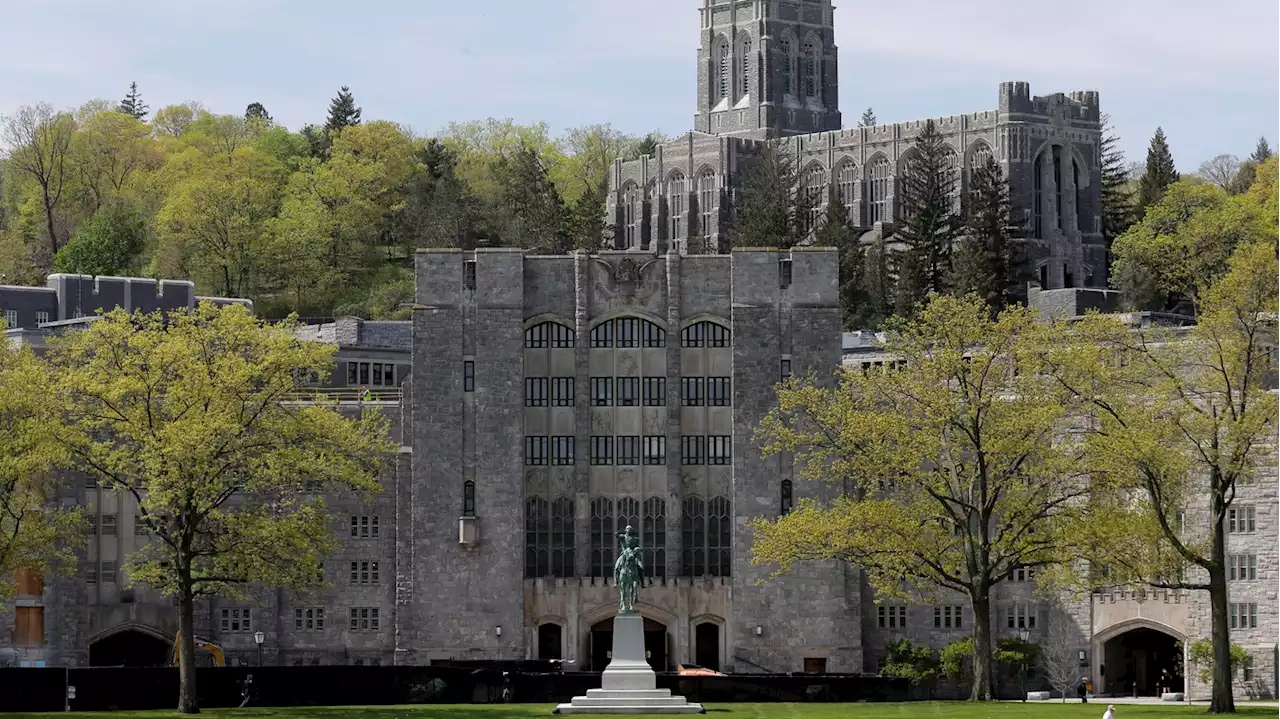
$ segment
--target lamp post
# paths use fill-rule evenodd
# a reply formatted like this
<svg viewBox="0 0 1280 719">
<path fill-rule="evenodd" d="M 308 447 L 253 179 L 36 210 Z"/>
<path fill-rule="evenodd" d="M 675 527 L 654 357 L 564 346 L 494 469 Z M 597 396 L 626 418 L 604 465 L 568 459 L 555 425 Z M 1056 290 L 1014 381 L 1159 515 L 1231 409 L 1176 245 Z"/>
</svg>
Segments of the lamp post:
<svg viewBox="0 0 1280 719">
<path fill-rule="evenodd" d="M 256 631 L 253 636 L 258 652 L 258 665 L 259 667 L 263 666 L 263 646 L 265 639 L 265 633 L 262 631 Z"/>
<path fill-rule="evenodd" d="M 1030 633 L 1028 629 L 1023 628 L 1018 630 L 1018 636 L 1023 645 L 1022 650 L 1022 659 L 1020 675 L 1021 679 L 1022 700 L 1025 704 L 1027 698 L 1026 685 L 1026 645 L 1029 639 Z"/>
</svg>

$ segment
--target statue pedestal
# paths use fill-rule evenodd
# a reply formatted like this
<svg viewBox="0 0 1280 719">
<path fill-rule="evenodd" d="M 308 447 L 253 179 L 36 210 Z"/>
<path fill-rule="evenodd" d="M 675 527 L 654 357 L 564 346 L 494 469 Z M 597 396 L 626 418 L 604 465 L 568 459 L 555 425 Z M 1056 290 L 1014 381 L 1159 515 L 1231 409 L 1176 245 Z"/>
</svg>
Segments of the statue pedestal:
<svg viewBox="0 0 1280 719">
<path fill-rule="evenodd" d="M 706 713 L 701 704 L 689 703 L 681 696 L 673 696 L 668 689 L 656 689 L 656 675 L 646 661 L 643 618 L 638 614 L 621 614 L 614 618 L 612 658 L 602 675 L 602 688 L 589 690 L 586 696 L 574 697 L 570 703 L 557 705 L 553 714 L 695 714 Z"/>
</svg>

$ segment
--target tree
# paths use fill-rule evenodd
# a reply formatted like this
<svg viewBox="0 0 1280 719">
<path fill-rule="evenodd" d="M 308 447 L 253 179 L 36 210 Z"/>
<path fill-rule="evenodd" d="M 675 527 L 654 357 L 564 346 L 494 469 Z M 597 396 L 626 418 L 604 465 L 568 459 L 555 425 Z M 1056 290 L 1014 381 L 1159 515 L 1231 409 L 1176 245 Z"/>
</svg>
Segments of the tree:
<svg viewBox="0 0 1280 719">
<path fill-rule="evenodd" d="M 1145 170 L 1138 184 L 1136 207 L 1137 216 L 1142 218 L 1147 208 L 1160 200 L 1168 187 L 1180 179 L 1179 173 L 1177 172 L 1162 128 L 1158 127 L 1150 143 L 1146 160 Z"/>
<path fill-rule="evenodd" d="M 498 207 L 502 209 L 502 215 L 494 218 L 499 240 L 507 246 L 523 247 L 541 254 L 560 254 L 568 251 L 570 246 L 565 224 L 564 206 L 547 168 L 535 147 L 523 143 L 501 153 L 496 161 L 493 173 L 499 184 Z"/>
<path fill-rule="evenodd" d="M 1256 166 L 1260 166 L 1274 155 L 1265 136 L 1260 136 L 1253 152 L 1248 159 L 1252 161 Z"/>
<path fill-rule="evenodd" d="M 326 157 L 334 139 L 338 135 L 347 127 L 360 124 L 362 109 L 355 104 L 354 97 L 348 86 L 343 85 L 340 89 L 338 94 L 331 101 L 323 132 L 319 135 L 320 145 L 320 151 L 319 156 Z M 303 129 L 305 134 L 310 126 Z"/>
<path fill-rule="evenodd" d="M 1078 653 L 1084 640 L 1073 630 L 1074 624 L 1067 613 L 1059 607 L 1050 619 L 1046 638 L 1043 644 L 1040 659 L 1046 678 L 1053 689 L 1061 694 L 1063 702 L 1079 680 L 1080 672 Z"/>
<path fill-rule="evenodd" d="M 864 270 L 864 256 L 848 216 L 848 210 L 838 193 L 832 191 L 822 224 L 815 233 L 814 243 L 818 246 L 835 248 L 839 255 L 839 277 L 840 299 L 845 329 L 859 329 L 850 325 L 850 320 L 854 317 L 865 298 L 861 294 L 861 283 Z"/>
<path fill-rule="evenodd" d="M 858 126 L 861 127 L 872 127 L 877 124 L 877 120 L 872 108 L 868 107 L 862 114 Z"/>
<path fill-rule="evenodd" d="M 12 116 L 6 119 L 3 138 L 10 149 L 6 165 L 26 175 L 38 185 L 49 245 L 46 267 L 50 265 L 63 241 L 58 232 L 57 214 L 69 181 L 70 170 L 68 159 L 75 130 L 74 119 L 68 113 L 55 113 L 50 105 L 42 103 L 32 106 L 23 106 Z"/>
<path fill-rule="evenodd" d="M 1033 313 L 1021 307 L 1009 308 L 993 319 L 981 301 L 936 295 L 914 322 L 897 321 L 887 336 L 885 348 L 899 366 L 883 371 L 843 371 L 836 387 L 820 386 L 820 380 L 795 378 L 778 390 L 778 404 L 763 421 L 756 435 L 764 454 L 792 453 L 800 478 L 845 487 L 840 497 L 825 505 L 807 499 L 778 520 L 753 520 L 752 563 L 776 566 L 780 573 L 805 560 L 841 559 L 859 567 L 880 596 L 902 596 L 909 592 L 955 591 L 970 598 L 974 619 L 972 700 L 993 698 L 991 592 L 1016 569 L 1045 567 L 1072 556 L 1065 539 L 1081 516 L 1080 501 L 1090 490 L 1089 481 L 1075 466 L 1077 452 L 1071 444 L 1057 441 L 1082 403 L 1038 374 L 1044 331 L 1037 328 Z"/>
<path fill-rule="evenodd" d="M 960 687 L 972 681 L 973 648 L 974 644 L 972 636 L 949 643 L 939 651 L 939 670 L 942 676 L 952 680 Z"/>
<path fill-rule="evenodd" d="M 140 256 L 145 247 L 148 234 L 147 219 L 125 200 L 113 200 L 100 208 L 89 221 L 81 226 L 68 244 L 55 255 L 54 269 L 60 272 L 95 275 L 128 275 L 138 272 Z"/>
<path fill-rule="evenodd" d="M 1233 194 L 1240 194 L 1248 190 L 1254 183 L 1258 168 L 1274 155 L 1265 137 L 1260 137 L 1253 153 L 1241 163 L 1238 171 L 1232 181 L 1229 191 Z"/>
<path fill-rule="evenodd" d="M 665 136 L 657 132 L 651 132 L 633 143 L 630 150 L 625 154 L 625 159 L 630 160 L 638 159 L 645 156 L 651 156 L 655 154 L 657 146 L 666 140 Z"/>
<path fill-rule="evenodd" d="M 888 643 L 886 659 L 882 672 L 886 676 L 906 678 L 914 685 L 929 684 L 939 675 L 939 661 L 936 653 L 927 646 L 913 645 L 910 640 L 905 638 L 896 642 Z"/>
<path fill-rule="evenodd" d="M 455 152 L 438 139 L 432 137 L 417 149 L 417 160 L 405 192 L 405 202 L 395 215 L 393 232 L 399 244 L 408 250 L 426 247 L 454 247 L 469 248 L 474 246 L 474 232 L 472 227 L 475 203 L 469 189 L 456 173 L 457 157 Z"/>
<path fill-rule="evenodd" d="M 1202 163 L 1197 172 L 1198 176 L 1227 192 L 1231 191 L 1235 185 L 1235 181 L 1242 167 L 1240 159 L 1233 155 L 1227 154 L 1222 154 Z"/>
<path fill-rule="evenodd" d="M 1275 467 L 1276 395 L 1268 390 L 1268 348 L 1276 345 L 1277 273 L 1276 245 L 1270 241 L 1242 243 L 1233 253 L 1227 271 L 1206 291 L 1197 325 L 1179 335 L 1167 330 L 1131 331 L 1114 317 L 1092 316 L 1079 323 L 1059 356 L 1051 352 L 1048 371 L 1071 393 L 1089 401 L 1082 465 L 1096 481 L 1114 488 L 1091 497 L 1090 521 L 1083 524 L 1082 555 L 1109 570 L 1107 582 L 1206 592 L 1210 598 L 1214 667 L 1211 712 L 1234 712 L 1229 664 L 1227 522 L 1240 485 L 1266 478 L 1267 467 Z"/>
<path fill-rule="evenodd" d="M 57 501 L 57 487 L 50 472 L 65 458 L 52 433 L 57 424 L 56 393 L 52 392 L 47 369 L 28 347 L 0 341 L 0 601 L 6 601 L 12 596 L 16 574 L 25 571 L 68 571 L 75 567 L 75 550 L 82 537 L 80 511 L 63 509 Z"/>
<path fill-rule="evenodd" d="M 1214 665 L 1215 653 L 1213 641 L 1209 638 L 1202 638 L 1191 643 L 1188 649 L 1192 663 L 1198 667 L 1200 681 L 1204 683 L 1212 683 L 1215 674 Z M 1241 669 L 1252 665 L 1252 658 L 1244 647 L 1232 642 L 1229 647 L 1229 674 L 1234 677 Z"/>
<path fill-rule="evenodd" d="M 905 165 L 905 177 L 900 181 L 902 220 L 896 231 L 896 239 L 905 246 L 898 254 L 899 266 L 895 311 L 902 316 L 912 316 L 916 306 L 931 292 L 943 292 L 948 288 L 952 265 L 953 246 L 961 225 L 955 194 L 957 184 L 955 155 L 944 142 L 933 120 L 928 120 L 917 138 Z"/>
<path fill-rule="evenodd" d="M 997 313 L 1009 305 L 1017 294 L 1022 264 L 1022 246 L 1018 239 L 1021 229 L 1012 222 L 1008 187 L 999 164 L 989 156 L 984 165 L 973 172 L 965 205 L 965 233 L 959 243 L 951 284 L 958 295 L 973 293 L 984 300 L 993 313 Z"/>
<path fill-rule="evenodd" d="M 1130 190 L 1130 178 L 1124 155 L 1119 144 L 1120 139 L 1110 121 L 1109 114 L 1102 117 L 1101 172 L 1100 188 L 1102 205 L 1102 232 L 1107 247 L 1111 248 L 1114 239 L 1124 233 L 1132 224 L 1134 215 L 1133 194 Z"/>
<path fill-rule="evenodd" d="M 136 82 L 131 82 L 129 90 L 125 97 L 121 102 L 118 108 L 119 112 L 131 116 L 139 121 L 145 121 L 148 111 L 148 105 L 144 104 L 138 91 Z"/>
<path fill-rule="evenodd" d="M 742 177 L 742 184 L 734 205 L 733 220 L 728 232 L 730 247 L 774 247 L 789 248 L 799 243 L 805 236 L 802 219 L 808 202 L 800 188 L 800 176 L 796 159 L 788 149 L 776 143 L 764 144 L 758 155 L 744 160 L 745 168 Z"/>
<path fill-rule="evenodd" d="M 256 585 L 304 589 L 320 583 L 315 568 L 323 556 L 336 550 L 335 521 L 319 497 L 324 492 L 377 492 L 377 472 L 394 448 L 386 438 L 386 420 L 371 412 L 356 420 L 343 417 L 333 404 L 288 402 L 298 376 L 329 373 L 333 347 L 297 340 L 289 323 L 268 327 L 239 305 L 222 309 L 205 302 L 192 312 L 132 316 L 118 308 L 83 332 L 70 333 L 55 343 L 50 356 L 57 373 L 57 387 L 71 406 L 59 435 L 75 466 L 137 502 L 139 520 L 155 539 L 127 559 L 129 577 L 177 600 L 180 618 L 180 713 L 198 712 L 193 634 L 196 599 L 221 596 L 244 597 Z"/>
<path fill-rule="evenodd" d="M 169 105 L 156 112 L 152 124 L 157 135 L 175 138 L 181 138 L 188 126 L 190 126 L 204 110 L 201 103 L 195 102 L 181 104 Z"/>
<path fill-rule="evenodd" d="M 261 103 L 253 102 L 246 107 L 244 118 L 251 121 L 255 120 L 267 123 L 271 123 L 272 119 L 266 109 Z"/>
<path fill-rule="evenodd" d="M 164 163 L 164 157 L 148 126 L 129 114 L 116 111 L 109 111 L 90 115 L 82 120 L 72 142 L 69 161 L 81 186 L 88 192 L 91 211 L 95 211 L 110 198 L 125 196 L 145 173 L 158 169 Z"/>
<path fill-rule="evenodd" d="M 860 265 L 860 272 L 856 288 L 856 296 L 860 301 L 854 308 L 854 315 L 846 320 L 850 329 L 879 329 L 892 315 L 892 306 L 895 295 L 895 279 L 891 270 L 891 254 L 883 237 L 875 237 L 871 243 L 861 250 Z"/>
</svg>

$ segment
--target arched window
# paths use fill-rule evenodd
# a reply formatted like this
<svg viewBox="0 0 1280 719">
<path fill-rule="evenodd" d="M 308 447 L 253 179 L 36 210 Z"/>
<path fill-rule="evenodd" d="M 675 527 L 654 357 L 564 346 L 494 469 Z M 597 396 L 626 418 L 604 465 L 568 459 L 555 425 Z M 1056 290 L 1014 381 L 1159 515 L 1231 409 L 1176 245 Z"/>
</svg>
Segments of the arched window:
<svg viewBox="0 0 1280 719">
<path fill-rule="evenodd" d="M 645 556 L 646 575 L 655 578 L 665 578 L 665 550 L 665 500 L 658 497 L 651 497 L 644 502 L 644 520 L 642 536 L 642 546 Z"/>
<path fill-rule="evenodd" d="M 623 189 L 624 234 L 626 243 L 628 248 L 634 247 L 638 241 L 641 217 L 641 198 L 638 186 L 632 182 L 628 182 Z"/>
<path fill-rule="evenodd" d="M 531 497 L 526 502 L 526 541 L 525 576 L 530 578 L 547 576 L 549 572 L 550 546 L 550 519 L 546 500 L 539 497 Z"/>
<path fill-rule="evenodd" d="M 590 531 L 591 535 L 591 577 L 607 577 L 612 575 L 615 537 L 615 531 L 613 515 L 613 504 L 610 499 L 601 497 L 591 501 Z"/>
<path fill-rule="evenodd" d="M 974 178 L 993 156 L 991 148 L 984 142 L 977 142 L 970 148 L 968 164 L 964 169 L 962 181 L 963 185 L 962 192 L 966 195 L 971 192 L 974 186 Z"/>
<path fill-rule="evenodd" d="M 781 67 L 781 78 L 783 93 L 789 95 L 794 95 L 794 65 L 793 44 L 790 38 L 785 37 L 780 41 Z"/>
<path fill-rule="evenodd" d="M 1046 154 L 1042 152 L 1038 155 L 1033 167 L 1033 232 L 1035 238 L 1043 238 L 1043 189 L 1042 185 L 1043 165 L 1046 159 Z M 1042 287 L 1048 286 L 1042 282 Z"/>
<path fill-rule="evenodd" d="M 750 75 L 752 44 L 752 40 L 748 37 L 743 39 L 740 49 L 741 57 L 740 68 L 741 76 L 740 83 L 742 96 L 746 96 L 750 94 L 750 88 L 751 84 Z"/>
<path fill-rule="evenodd" d="M 727 41 L 722 40 L 717 48 L 717 70 L 718 74 L 717 93 L 717 102 L 729 98 L 731 83 L 731 75 L 730 54 L 729 45 Z"/>
<path fill-rule="evenodd" d="M 804 97 L 813 98 L 818 97 L 820 64 L 815 43 L 811 40 L 807 40 L 802 47 L 802 76 L 804 84 Z"/>
<path fill-rule="evenodd" d="M 836 173 L 837 195 L 847 208 L 853 208 L 856 196 L 856 189 L 858 182 L 858 170 L 854 162 L 847 160 L 839 165 Z"/>
<path fill-rule="evenodd" d="M 957 213 L 961 211 L 961 192 L 960 161 L 958 154 L 953 150 L 948 150 L 944 156 L 944 176 L 941 188 L 952 200 L 952 210 Z"/>
<path fill-rule="evenodd" d="M 867 190 L 868 225 L 878 222 L 888 221 L 890 176 L 890 164 L 887 158 L 881 155 L 869 164 L 867 170 Z"/>
<path fill-rule="evenodd" d="M 711 499 L 708 506 L 707 545 L 707 573 L 712 576 L 727 577 L 731 575 L 730 556 L 732 521 L 729 500 L 721 495 Z"/>
<path fill-rule="evenodd" d="M 463 500 L 462 517 L 474 517 L 476 509 L 475 504 L 475 485 L 473 481 L 465 481 L 463 491 Z"/>
<path fill-rule="evenodd" d="M 727 327 L 710 321 L 702 321 L 689 325 L 681 330 L 681 347 L 686 348 L 717 347 L 731 347 L 731 332 Z"/>
<path fill-rule="evenodd" d="M 709 242 L 711 237 L 711 221 L 713 213 L 718 204 L 718 190 L 716 186 L 716 174 L 711 168 L 702 171 L 698 179 L 700 222 L 699 231 L 704 240 Z"/>
<path fill-rule="evenodd" d="M 551 533 L 550 577 L 574 577 L 574 513 L 572 500 L 566 497 L 560 497 L 553 502 L 551 508 Z"/>
<path fill-rule="evenodd" d="M 566 325 L 552 321 L 545 321 L 525 330 L 525 348 L 573 348 L 575 343 L 575 331 Z"/>
<path fill-rule="evenodd" d="M 665 330 L 660 326 L 646 319 L 627 317 L 621 317 L 601 322 L 591 329 L 590 340 L 590 348 L 633 348 L 641 346 L 651 348 L 665 347 Z"/>
<path fill-rule="evenodd" d="M 681 521 L 682 535 L 682 553 L 681 572 L 682 576 L 697 577 L 706 574 L 706 511 L 704 499 L 696 495 L 690 495 L 683 500 Z"/>
<path fill-rule="evenodd" d="M 790 513 L 794 507 L 793 490 L 792 480 L 782 480 L 780 490 L 780 514 L 785 515 Z"/>
<path fill-rule="evenodd" d="M 675 170 L 668 181 L 668 203 L 670 230 L 670 239 L 681 239 L 685 238 L 686 218 L 686 202 L 687 196 L 686 179 L 683 173 Z"/>
<path fill-rule="evenodd" d="M 806 234 L 816 229 L 818 221 L 821 216 L 827 181 L 825 169 L 819 163 L 814 163 L 805 170 L 801 178 L 801 196 L 803 203 L 802 212 L 802 229 Z"/>
</svg>

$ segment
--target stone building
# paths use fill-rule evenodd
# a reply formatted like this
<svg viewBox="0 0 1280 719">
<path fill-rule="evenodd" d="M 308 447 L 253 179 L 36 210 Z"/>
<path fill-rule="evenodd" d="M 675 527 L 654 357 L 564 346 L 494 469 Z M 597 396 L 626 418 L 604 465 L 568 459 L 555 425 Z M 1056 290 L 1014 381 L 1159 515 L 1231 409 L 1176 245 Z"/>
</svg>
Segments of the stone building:
<svg viewBox="0 0 1280 719">
<path fill-rule="evenodd" d="M 614 226 L 616 249 L 656 247 L 661 254 L 668 243 L 697 250 L 724 248 L 724 225 L 745 164 L 766 143 L 780 143 L 797 163 L 802 193 L 811 198 L 805 224 L 816 228 L 832 193 L 840 197 L 861 229 L 889 237 L 902 210 L 898 190 L 923 121 L 850 128 L 842 127 L 832 0 L 703 0 L 699 11 L 701 44 L 697 56 L 697 110 L 692 131 L 658 146 L 653 155 L 616 163 L 610 176 L 607 216 Z M 958 193 L 967 187 L 972 168 L 994 156 L 1008 179 L 1014 219 L 1024 221 L 1029 231 L 1029 274 L 1042 288 L 1106 287 L 1107 259 L 1101 232 L 1099 98 L 1093 90 L 1033 97 L 1026 82 L 1002 82 L 995 109 L 933 119 L 951 151 Z"/>
</svg>

